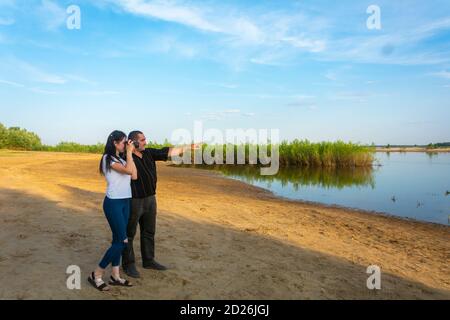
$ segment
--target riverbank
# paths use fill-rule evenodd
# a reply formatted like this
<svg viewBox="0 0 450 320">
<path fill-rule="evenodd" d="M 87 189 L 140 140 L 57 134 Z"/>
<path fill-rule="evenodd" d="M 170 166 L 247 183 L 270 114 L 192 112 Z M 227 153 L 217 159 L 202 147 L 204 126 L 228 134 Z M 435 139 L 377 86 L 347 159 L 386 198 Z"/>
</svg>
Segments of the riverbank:
<svg viewBox="0 0 450 320">
<path fill-rule="evenodd" d="M 450 148 L 446 147 L 440 148 L 436 148 L 416 147 L 393 147 L 389 148 L 381 147 L 377 147 L 375 152 L 415 152 L 436 153 L 445 153 L 450 152 Z"/>
<path fill-rule="evenodd" d="M 168 265 L 170 270 L 163 273 L 141 269 L 143 278 L 136 281 L 133 289 L 118 289 L 106 294 L 100 293 L 89 287 L 85 279 L 110 243 L 110 232 L 101 209 L 105 185 L 103 178 L 97 174 L 99 155 L 38 152 L 1 152 L 0 209 L 0 270 L 1 278 L 0 299 L 99 299 L 358 299 L 450 299 L 449 259 L 450 255 L 450 227 L 382 216 L 356 211 L 280 199 L 268 192 L 241 182 L 223 178 L 220 174 L 204 170 L 171 167 L 166 164 L 159 164 L 157 254 L 158 260 Z M 83 274 L 82 291 L 71 291 L 66 288 L 66 268 L 70 265 L 79 265 Z M 382 290 L 374 292 L 366 288 L 366 270 L 369 265 L 379 265 L 382 270 Z"/>
</svg>

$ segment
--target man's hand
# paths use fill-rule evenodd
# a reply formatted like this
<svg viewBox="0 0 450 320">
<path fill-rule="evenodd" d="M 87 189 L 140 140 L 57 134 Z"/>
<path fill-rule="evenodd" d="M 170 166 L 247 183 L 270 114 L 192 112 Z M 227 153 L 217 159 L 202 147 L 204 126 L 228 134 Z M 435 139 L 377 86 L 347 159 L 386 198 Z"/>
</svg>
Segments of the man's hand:
<svg viewBox="0 0 450 320">
<path fill-rule="evenodd" d="M 169 155 L 170 157 L 179 156 L 185 152 L 191 150 L 200 150 L 202 147 L 203 143 L 195 143 L 190 145 L 179 147 L 174 147 L 169 149 Z"/>
</svg>

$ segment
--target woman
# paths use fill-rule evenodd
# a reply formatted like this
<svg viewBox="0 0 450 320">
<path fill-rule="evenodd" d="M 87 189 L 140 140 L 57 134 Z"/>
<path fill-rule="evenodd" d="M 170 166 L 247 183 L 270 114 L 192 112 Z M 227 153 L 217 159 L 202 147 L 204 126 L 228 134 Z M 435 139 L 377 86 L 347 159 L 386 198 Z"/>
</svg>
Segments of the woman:
<svg viewBox="0 0 450 320">
<path fill-rule="evenodd" d="M 112 245 L 106 252 L 103 258 L 96 269 L 90 276 L 88 280 L 90 284 L 100 291 L 107 291 L 111 288 L 102 280 L 106 269 L 111 263 L 112 267 L 112 271 L 109 285 L 114 286 L 132 287 L 131 283 L 127 280 L 121 278 L 119 270 L 121 255 L 128 242 L 127 233 L 127 227 L 130 211 L 130 202 L 132 197 L 131 186 L 131 179 L 137 180 L 137 172 L 132 155 L 134 148 L 133 141 L 127 141 L 127 135 L 120 131 L 114 131 L 108 138 L 104 153 L 99 166 L 100 173 L 105 176 L 107 183 L 107 190 L 103 205 L 104 212 L 112 231 L 113 236 Z"/>
</svg>

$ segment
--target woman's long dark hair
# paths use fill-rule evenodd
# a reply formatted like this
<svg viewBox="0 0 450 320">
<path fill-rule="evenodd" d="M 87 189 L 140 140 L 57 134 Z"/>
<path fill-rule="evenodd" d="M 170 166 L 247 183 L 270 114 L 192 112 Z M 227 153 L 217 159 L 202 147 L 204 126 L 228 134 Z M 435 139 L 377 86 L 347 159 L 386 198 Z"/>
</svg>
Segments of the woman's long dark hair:
<svg viewBox="0 0 450 320">
<path fill-rule="evenodd" d="M 106 170 L 108 173 L 111 169 L 111 161 L 114 160 L 119 161 L 116 154 L 116 148 L 114 143 L 123 141 L 127 136 L 124 132 L 116 130 L 111 133 L 108 138 L 102 158 L 101 157 L 99 168 L 100 174 L 104 175 L 107 172 L 104 172 L 103 167 L 103 160 L 106 154 Z M 120 158 L 124 159 L 124 155 L 120 153 Z"/>
</svg>

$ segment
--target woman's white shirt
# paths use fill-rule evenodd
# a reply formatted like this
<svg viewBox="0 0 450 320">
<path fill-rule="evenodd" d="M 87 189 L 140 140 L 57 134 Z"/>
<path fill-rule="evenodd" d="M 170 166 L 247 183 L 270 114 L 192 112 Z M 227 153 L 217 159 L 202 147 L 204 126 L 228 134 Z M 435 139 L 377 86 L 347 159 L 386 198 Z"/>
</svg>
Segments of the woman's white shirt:
<svg viewBox="0 0 450 320">
<path fill-rule="evenodd" d="M 125 199 L 132 198 L 131 181 L 131 176 L 127 174 L 123 174 L 118 172 L 111 168 L 110 172 L 106 170 L 106 155 L 104 155 L 102 162 L 103 170 L 107 183 L 107 187 L 106 196 L 110 199 Z M 126 161 L 122 159 L 112 158 L 111 165 L 114 163 L 121 163 L 126 167 Z"/>
</svg>

